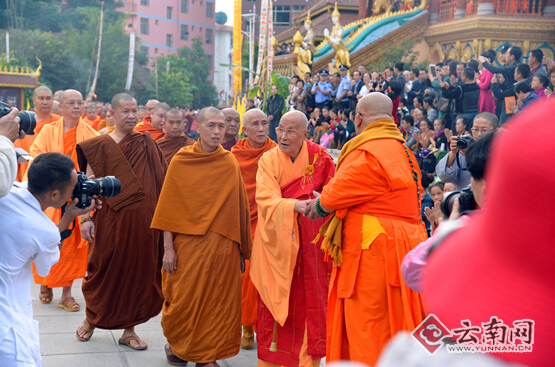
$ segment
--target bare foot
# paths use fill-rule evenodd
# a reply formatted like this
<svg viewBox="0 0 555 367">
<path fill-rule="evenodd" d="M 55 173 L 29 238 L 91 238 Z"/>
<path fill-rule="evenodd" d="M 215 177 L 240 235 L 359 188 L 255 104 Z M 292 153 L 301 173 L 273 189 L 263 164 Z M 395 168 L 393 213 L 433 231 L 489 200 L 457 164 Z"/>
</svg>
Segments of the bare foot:
<svg viewBox="0 0 555 367">
<path fill-rule="evenodd" d="M 92 336 L 94 332 L 95 327 L 91 326 L 87 321 L 86 318 L 79 327 L 76 332 L 77 338 L 82 341 L 89 341 Z"/>
</svg>

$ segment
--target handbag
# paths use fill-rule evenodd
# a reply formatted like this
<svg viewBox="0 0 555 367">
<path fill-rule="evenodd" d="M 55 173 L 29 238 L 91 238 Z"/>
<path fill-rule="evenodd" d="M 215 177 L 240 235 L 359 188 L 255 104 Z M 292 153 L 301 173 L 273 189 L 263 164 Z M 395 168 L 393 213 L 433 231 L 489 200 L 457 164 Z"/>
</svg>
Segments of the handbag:
<svg viewBox="0 0 555 367">
<path fill-rule="evenodd" d="M 447 112 L 449 108 L 449 106 L 450 100 L 446 98 L 442 97 L 439 97 L 439 99 L 437 105 L 439 111 L 443 112 Z"/>
</svg>

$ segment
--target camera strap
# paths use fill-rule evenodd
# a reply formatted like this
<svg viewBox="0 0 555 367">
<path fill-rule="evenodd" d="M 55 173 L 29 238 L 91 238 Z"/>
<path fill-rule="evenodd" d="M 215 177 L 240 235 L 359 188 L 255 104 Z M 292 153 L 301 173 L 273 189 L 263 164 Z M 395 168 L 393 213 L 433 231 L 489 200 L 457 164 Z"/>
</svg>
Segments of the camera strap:
<svg viewBox="0 0 555 367">
<path fill-rule="evenodd" d="M 77 226 L 77 220 L 75 217 L 72 228 L 65 230 L 60 233 L 62 241 L 70 237 L 73 231 Z M 64 204 L 61 209 L 61 216 L 62 218 L 65 213 L 65 210 L 67 206 L 67 204 Z"/>
</svg>

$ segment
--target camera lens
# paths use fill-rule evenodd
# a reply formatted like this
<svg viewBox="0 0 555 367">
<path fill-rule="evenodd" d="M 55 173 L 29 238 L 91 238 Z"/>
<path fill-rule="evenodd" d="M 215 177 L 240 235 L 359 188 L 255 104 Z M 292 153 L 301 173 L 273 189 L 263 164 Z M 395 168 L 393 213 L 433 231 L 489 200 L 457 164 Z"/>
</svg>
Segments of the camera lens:
<svg viewBox="0 0 555 367">
<path fill-rule="evenodd" d="M 17 114 L 20 119 L 20 130 L 24 131 L 26 135 L 34 135 L 34 130 L 36 126 L 36 120 L 35 115 L 37 115 L 33 112 L 27 111 L 21 111 Z"/>
<path fill-rule="evenodd" d="M 455 199 L 459 197 L 461 193 L 461 192 L 457 191 L 453 191 L 446 194 L 445 194 L 443 199 L 441 203 L 441 209 L 443 213 L 446 218 L 450 218 L 449 217 L 452 211 Z"/>
<path fill-rule="evenodd" d="M 102 190 L 101 194 L 99 195 L 108 198 L 112 198 L 118 195 L 121 191 L 121 182 L 113 176 L 107 176 L 98 180 L 101 186 Z"/>
</svg>

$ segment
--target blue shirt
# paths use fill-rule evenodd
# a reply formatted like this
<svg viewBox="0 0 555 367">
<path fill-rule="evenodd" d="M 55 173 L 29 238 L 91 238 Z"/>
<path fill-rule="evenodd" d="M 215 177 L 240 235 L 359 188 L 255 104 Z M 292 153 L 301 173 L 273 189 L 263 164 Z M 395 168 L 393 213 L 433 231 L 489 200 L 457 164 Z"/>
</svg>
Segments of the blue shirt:
<svg viewBox="0 0 555 367">
<path fill-rule="evenodd" d="M 343 91 L 347 91 L 348 92 L 351 88 L 351 83 L 349 75 L 345 75 L 341 80 L 338 87 L 336 95 L 336 98 L 338 98 L 342 95 Z M 340 101 L 342 102 L 346 102 L 350 99 L 346 93 L 344 98 Z"/>
<path fill-rule="evenodd" d="M 323 82 L 319 81 L 318 83 L 314 84 L 313 88 L 312 86 L 312 91 L 315 91 L 317 85 L 319 86 L 321 90 L 331 92 L 332 90 L 332 85 L 328 82 Z M 318 103 L 322 103 L 327 102 L 330 98 L 330 96 L 324 94 L 320 91 L 316 91 L 315 94 L 315 102 Z"/>
</svg>

